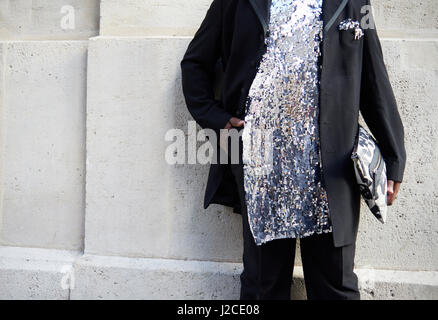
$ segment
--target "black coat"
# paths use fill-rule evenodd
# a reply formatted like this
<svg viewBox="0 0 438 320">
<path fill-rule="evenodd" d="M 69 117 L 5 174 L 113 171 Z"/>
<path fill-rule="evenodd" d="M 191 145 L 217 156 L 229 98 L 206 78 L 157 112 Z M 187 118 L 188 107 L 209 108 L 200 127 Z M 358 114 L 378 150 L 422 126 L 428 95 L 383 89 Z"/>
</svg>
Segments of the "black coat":
<svg viewBox="0 0 438 320">
<path fill-rule="evenodd" d="M 404 130 L 384 62 L 380 42 L 375 28 L 363 28 L 364 36 L 355 41 L 352 31 L 339 31 L 338 24 L 347 17 L 360 22 L 364 16 L 361 12 L 361 7 L 369 4 L 369 0 L 350 0 L 345 7 L 341 7 L 342 0 L 323 0 L 324 33 L 321 50 L 322 54 L 320 86 L 319 119 L 323 180 L 327 190 L 330 216 L 332 221 L 335 246 L 342 246 L 355 242 L 359 222 L 360 194 L 355 178 L 352 162 L 350 158 L 358 128 L 359 111 L 379 144 L 386 164 L 388 179 L 402 182 L 406 159 L 404 143 Z M 222 129 L 232 116 L 243 118 L 242 110 L 252 82 L 257 72 L 257 67 L 266 48 L 264 41 L 269 20 L 269 0 L 214 0 L 209 9 L 200 27 L 191 41 L 181 62 L 183 91 L 188 109 L 195 120 L 201 127 L 216 130 Z M 204 208 L 214 203 L 233 207 L 235 213 L 240 213 L 237 189 L 228 164 L 211 164 L 204 200 Z M 219 61 L 223 67 L 223 76 L 220 99 L 214 92 L 216 69 Z"/>
</svg>

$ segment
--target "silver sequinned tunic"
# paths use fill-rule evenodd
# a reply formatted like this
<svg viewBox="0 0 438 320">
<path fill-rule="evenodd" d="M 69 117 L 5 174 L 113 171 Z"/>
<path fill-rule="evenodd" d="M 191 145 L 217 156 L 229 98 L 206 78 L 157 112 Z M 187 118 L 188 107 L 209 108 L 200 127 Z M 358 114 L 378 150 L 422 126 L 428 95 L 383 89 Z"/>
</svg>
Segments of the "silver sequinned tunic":
<svg viewBox="0 0 438 320">
<path fill-rule="evenodd" d="M 322 168 L 320 158 L 318 116 L 319 78 L 318 71 L 323 22 L 321 17 L 322 7 L 322 0 L 272 0 L 269 34 L 266 38 L 267 50 L 262 58 L 255 78 L 250 89 L 246 103 L 245 124 L 242 134 L 243 144 L 244 184 L 249 224 L 257 246 L 274 239 L 305 237 L 316 233 L 331 232 L 332 228 L 328 213 L 327 195 L 321 181 Z"/>
</svg>

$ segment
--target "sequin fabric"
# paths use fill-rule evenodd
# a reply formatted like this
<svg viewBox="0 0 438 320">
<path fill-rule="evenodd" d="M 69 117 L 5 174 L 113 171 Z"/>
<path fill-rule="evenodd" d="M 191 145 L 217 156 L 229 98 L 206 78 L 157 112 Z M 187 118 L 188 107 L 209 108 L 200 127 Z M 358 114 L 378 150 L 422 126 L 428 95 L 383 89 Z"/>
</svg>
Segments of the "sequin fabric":
<svg viewBox="0 0 438 320">
<path fill-rule="evenodd" d="M 326 192 L 321 181 L 322 166 L 319 145 L 318 106 L 320 41 L 322 40 L 322 0 L 272 0 L 269 33 L 265 40 L 267 49 L 260 62 L 257 72 L 250 89 L 245 106 L 245 125 L 242 133 L 245 199 L 247 206 L 249 224 L 256 244 L 260 245 L 274 239 L 306 237 L 316 233 L 331 232 L 332 228 L 328 213 L 328 204 Z"/>
</svg>

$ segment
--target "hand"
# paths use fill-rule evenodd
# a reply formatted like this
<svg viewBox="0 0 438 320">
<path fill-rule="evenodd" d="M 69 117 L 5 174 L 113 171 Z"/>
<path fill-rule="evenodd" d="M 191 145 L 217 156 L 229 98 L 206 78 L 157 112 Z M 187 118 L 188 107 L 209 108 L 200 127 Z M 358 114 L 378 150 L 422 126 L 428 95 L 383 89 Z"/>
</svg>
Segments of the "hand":
<svg viewBox="0 0 438 320">
<path fill-rule="evenodd" d="M 395 182 L 392 180 L 388 180 L 387 183 L 387 203 L 389 206 L 392 205 L 395 200 L 401 185 L 401 182 Z"/>
<path fill-rule="evenodd" d="M 242 127 L 244 124 L 244 120 L 238 119 L 240 118 L 232 117 L 228 122 L 225 127 L 225 129 L 231 129 L 233 127 Z"/>
</svg>

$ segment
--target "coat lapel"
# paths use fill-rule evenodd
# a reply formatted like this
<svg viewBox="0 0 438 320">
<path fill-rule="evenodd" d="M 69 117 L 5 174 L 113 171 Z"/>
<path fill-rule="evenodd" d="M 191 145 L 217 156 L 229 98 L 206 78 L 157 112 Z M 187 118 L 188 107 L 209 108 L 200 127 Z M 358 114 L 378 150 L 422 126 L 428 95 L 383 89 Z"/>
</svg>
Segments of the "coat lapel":
<svg viewBox="0 0 438 320">
<path fill-rule="evenodd" d="M 324 28 L 325 33 L 330 29 L 336 20 L 339 15 L 345 7 L 349 0 L 323 0 L 323 7 L 322 11 Z M 266 35 L 269 23 L 269 19 L 271 0 L 249 0 L 250 3 L 258 19 L 261 24 Z"/>
<path fill-rule="evenodd" d="M 333 25 L 336 20 L 344 9 L 347 4 L 349 0 L 323 0 L 323 6 L 322 11 L 324 30 L 324 34 L 328 32 Z"/>
<path fill-rule="evenodd" d="M 269 15 L 271 0 L 249 0 L 250 3 L 258 19 L 262 26 L 265 36 L 267 31 L 269 22 Z"/>
</svg>

